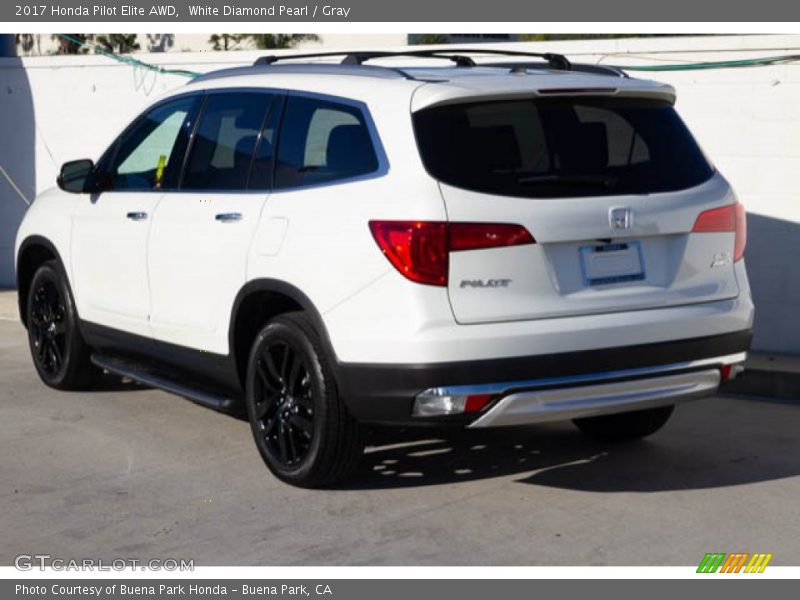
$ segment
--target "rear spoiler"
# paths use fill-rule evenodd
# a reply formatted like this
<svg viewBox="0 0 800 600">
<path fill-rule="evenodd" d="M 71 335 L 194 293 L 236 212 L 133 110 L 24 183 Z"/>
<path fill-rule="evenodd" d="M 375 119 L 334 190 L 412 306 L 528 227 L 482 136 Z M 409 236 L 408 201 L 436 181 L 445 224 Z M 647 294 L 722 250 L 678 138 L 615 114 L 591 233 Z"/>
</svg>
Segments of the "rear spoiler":
<svg viewBox="0 0 800 600">
<path fill-rule="evenodd" d="M 612 79 L 602 78 L 592 78 L 588 81 L 584 78 L 580 81 L 565 76 L 556 78 L 547 78 L 552 85 L 537 87 L 525 81 L 524 76 L 520 76 L 511 84 L 504 82 L 496 87 L 484 89 L 480 86 L 457 80 L 426 83 L 415 90 L 412 98 L 411 107 L 412 112 L 435 106 L 484 101 L 496 101 L 525 98 L 564 96 L 616 96 L 636 98 L 650 98 L 675 104 L 676 94 L 672 85 L 643 80 L 624 78 Z"/>
</svg>

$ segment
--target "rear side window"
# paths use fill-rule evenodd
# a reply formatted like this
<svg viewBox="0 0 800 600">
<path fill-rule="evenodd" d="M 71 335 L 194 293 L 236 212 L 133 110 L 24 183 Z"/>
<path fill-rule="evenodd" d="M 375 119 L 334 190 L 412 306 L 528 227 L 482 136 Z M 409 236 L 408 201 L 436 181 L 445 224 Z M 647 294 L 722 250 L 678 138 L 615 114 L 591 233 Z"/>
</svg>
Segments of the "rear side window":
<svg viewBox="0 0 800 600">
<path fill-rule="evenodd" d="M 659 100 L 609 97 L 558 97 L 448 105 L 424 110 L 414 114 L 414 126 L 423 161 L 430 174 L 444 183 L 474 191 L 518 197 L 566 197 L 629 194 L 643 194 L 681 190 L 698 185 L 711 177 L 713 171 L 685 125 L 669 103 Z"/>
<path fill-rule="evenodd" d="M 199 121 L 189 154 L 182 184 L 182 189 L 197 190 L 247 190 L 247 184 L 259 135 L 273 99 L 271 94 L 242 92 L 209 95 Z"/>
<path fill-rule="evenodd" d="M 291 95 L 287 100 L 278 147 L 275 174 L 275 188 L 287 188 L 333 182 L 371 173 L 378 169 L 378 159 L 362 111 L 353 106 L 320 99 Z"/>
</svg>

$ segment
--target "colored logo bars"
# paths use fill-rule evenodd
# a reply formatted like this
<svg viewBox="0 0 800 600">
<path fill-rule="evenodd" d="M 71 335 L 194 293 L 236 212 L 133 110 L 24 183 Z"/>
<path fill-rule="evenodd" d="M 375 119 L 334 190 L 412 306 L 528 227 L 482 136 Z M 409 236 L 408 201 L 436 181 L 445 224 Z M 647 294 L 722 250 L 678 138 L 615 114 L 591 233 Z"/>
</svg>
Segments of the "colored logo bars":
<svg viewBox="0 0 800 600">
<path fill-rule="evenodd" d="M 699 573 L 737 573 L 741 572 L 746 573 L 763 573 L 773 556 L 773 554 L 765 553 L 733 553 L 729 554 L 723 553 L 706 553 L 699 565 L 696 572 Z"/>
</svg>

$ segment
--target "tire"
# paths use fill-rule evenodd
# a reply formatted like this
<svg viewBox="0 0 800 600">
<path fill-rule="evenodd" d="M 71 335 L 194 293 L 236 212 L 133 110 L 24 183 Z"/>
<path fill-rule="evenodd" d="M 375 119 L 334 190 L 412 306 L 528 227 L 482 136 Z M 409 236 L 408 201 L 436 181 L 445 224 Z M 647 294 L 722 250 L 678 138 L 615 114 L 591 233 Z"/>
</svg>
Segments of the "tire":
<svg viewBox="0 0 800 600">
<path fill-rule="evenodd" d="M 576 419 L 572 421 L 584 434 L 598 441 L 611 442 L 628 441 L 640 439 L 655 433 L 665 425 L 674 411 L 674 405 L 631 412 Z"/>
<path fill-rule="evenodd" d="M 32 278 L 26 305 L 26 317 L 29 345 L 34 365 L 41 380 L 50 387 L 62 390 L 84 390 L 90 388 L 96 381 L 101 372 L 90 362 L 90 351 L 82 337 L 74 301 L 65 275 L 57 262 L 52 260 L 42 264 Z"/>
<path fill-rule="evenodd" d="M 312 324 L 304 314 L 299 312 L 281 315 L 269 321 L 257 335 L 251 350 L 247 366 L 245 402 L 253 436 L 262 459 L 273 474 L 284 482 L 300 487 L 313 488 L 328 486 L 341 482 L 353 473 L 363 452 L 363 438 L 358 424 L 348 411 L 337 391 L 331 363 Z"/>
</svg>

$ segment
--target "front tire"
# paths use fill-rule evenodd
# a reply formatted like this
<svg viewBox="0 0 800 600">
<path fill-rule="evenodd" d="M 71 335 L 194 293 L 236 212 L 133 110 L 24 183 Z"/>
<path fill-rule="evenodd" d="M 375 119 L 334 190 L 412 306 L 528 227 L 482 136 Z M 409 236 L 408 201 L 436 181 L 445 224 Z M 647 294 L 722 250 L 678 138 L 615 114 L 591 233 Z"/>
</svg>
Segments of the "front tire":
<svg viewBox="0 0 800 600">
<path fill-rule="evenodd" d="M 76 308 L 66 278 L 56 261 L 47 261 L 40 266 L 31 280 L 26 307 L 26 319 L 30 351 L 38 374 L 45 385 L 62 390 L 86 390 L 95 383 L 100 372 L 90 361 L 90 351 L 81 336 Z"/>
<path fill-rule="evenodd" d="M 576 419 L 573 422 L 584 434 L 599 441 L 610 442 L 630 441 L 640 439 L 655 433 L 665 425 L 674 411 L 674 405 L 623 413 Z"/>
<path fill-rule="evenodd" d="M 330 361 L 313 326 L 303 313 L 290 313 L 273 318 L 258 334 L 251 350 L 247 371 L 245 404 L 256 445 L 263 460 L 272 473 L 283 481 L 299 487 L 314 488 L 335 484 L 347 478 L 356 468 L 363 451 L 363 441 L 358 424 L 348 411 L 337 391 Z"/>
</svg>

